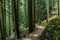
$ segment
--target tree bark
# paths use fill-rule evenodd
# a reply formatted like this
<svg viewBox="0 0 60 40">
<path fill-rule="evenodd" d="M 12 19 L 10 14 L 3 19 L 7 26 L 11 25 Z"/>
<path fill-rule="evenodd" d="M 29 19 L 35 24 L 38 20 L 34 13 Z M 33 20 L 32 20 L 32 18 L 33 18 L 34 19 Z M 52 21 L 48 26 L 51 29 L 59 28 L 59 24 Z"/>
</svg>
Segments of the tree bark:
<svg viewBox="0 0 60 40">
<path fill-rule="evenodd" d="M 5 16 L 6 18 L 5 7 L 5 0 L 1 0 L 2 7 L 1 10 L 2 11 L 1 14 L 1 30 L 2 40 L 6 40 L 6 35 L 7 37 L 6 33 L 6 29 L 5 25 L 6 27 L 5 23 L 6 19 Z"/>
<path fill-rule="evenodd" d="M 33 23 L 33 24 L 35 30 L 35 0 L 32 0 L 32 11 Z"/>
<path fill-rule="evenodd" d="M 28 8 L 29 20 L 29 33 L 33 32 L 34 31 L 34 27 L 36 27 L 32 24 L 34 24 L 33 17 L 32 13 L 33 15 L 32 7 L 32 0 L 28 0 Z"/>
<path fill-rule="evenodd" d="M 38 0 L 38 20 L 40 20 L 40 0 Z"/>
<path fill-rule="evenodd" d="M 47 22 L 49 18 L 49 0 L 46 0 L 46 4 L 47 12 Z"/>
<path fill-rule="evenodd" d="M 19 39 L 20 37 L 19 25 L 19 15 L 18 4 L 18 0 L 14 0 L 14 9 L 15 21 L 15 26 L 17 38 Z"/>
<path fill-rule="evenodd" d="M 58 18 L 59 16 L 59 0 L 57 0 L 58 12 Z"/>
</svg>

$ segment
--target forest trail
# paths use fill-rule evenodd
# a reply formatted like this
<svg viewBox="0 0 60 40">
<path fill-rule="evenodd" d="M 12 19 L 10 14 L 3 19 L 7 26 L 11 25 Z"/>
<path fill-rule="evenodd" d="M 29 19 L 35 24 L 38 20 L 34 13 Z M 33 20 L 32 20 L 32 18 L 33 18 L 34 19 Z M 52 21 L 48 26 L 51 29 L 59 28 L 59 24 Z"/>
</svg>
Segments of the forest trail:
<svg viewBox="0 0 60 40">
<path fill-rule="evenodd" d="M 28 37 L 21 39 L 24 40 L 37 40 L 44 30 L 46 28 L 43 26 L 38 25 L 36 26 L 37 30 L 36 30 L 30 34 L 29 35 Z"/>
<path fill-rule="evenodd" d="M 46 28 L 43 26 L 35 24 L 37 25 L 35 25 L 36 27 L 35 31 L 30 34 L 26 37 L 21 39 L 16 39 L 16 36 L 14 35 L 12 36 L 8 39 L 6 40 L 37 40 L 44 30 Z"/>
</svg>

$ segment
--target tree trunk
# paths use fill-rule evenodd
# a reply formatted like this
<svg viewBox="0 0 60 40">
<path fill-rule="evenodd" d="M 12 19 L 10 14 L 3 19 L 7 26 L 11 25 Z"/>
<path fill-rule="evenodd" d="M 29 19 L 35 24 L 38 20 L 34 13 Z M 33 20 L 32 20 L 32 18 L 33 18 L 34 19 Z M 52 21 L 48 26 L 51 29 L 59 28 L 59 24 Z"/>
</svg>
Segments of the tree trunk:
<svg viewBox="0 0 60 40">
<path fill-rule="evenodd" d="M 40 0 L 38 0 L 38 20 L 40 20 Z"/>
<path fill-rule="evenodd" d="M 33 16 L 32 13 L 33 15 L 32 6 L 32 0 L 28 0 L 28 8 L 29 20 L 29 33 L 33 32 L 34 31 L 34 27 L 36 27 L 32 24 L 34 24 L 33 20 Z"/>
<path fill-rule="evenodd" d="M 59 0 L 57 0 L 58 12 L 58 18 L 59 16 Z"/>
<path fill-rule="evenodd" d="M 6 17 L 5 6 L 5 0 L 1 0 L 2 7 L 1 10 L 1 30 L 2 40 L 6 40 L 6 35 L 7 37 L 6 30 Z"/>
<path fill-rule="evenodd" d="M 49 0 L 46 0 L 46 4 L 47 12 L 47 22 L 49 18 Z"/>
<path fill-rule="evenodd" d="M 33 20 L 32 18 L 33 21 L 33 25 L 35 30 L 35 0 L 32 0 L 32 14 Z"/>
<path fill-rule="evenodd" d="M 14 0 L 14 9 L 15 21 L 15 26 L 17 38 L 19 39 L 20 37 L 19 25 L 19 15 L 18 4 L 18 0 Z"/>
</svg>

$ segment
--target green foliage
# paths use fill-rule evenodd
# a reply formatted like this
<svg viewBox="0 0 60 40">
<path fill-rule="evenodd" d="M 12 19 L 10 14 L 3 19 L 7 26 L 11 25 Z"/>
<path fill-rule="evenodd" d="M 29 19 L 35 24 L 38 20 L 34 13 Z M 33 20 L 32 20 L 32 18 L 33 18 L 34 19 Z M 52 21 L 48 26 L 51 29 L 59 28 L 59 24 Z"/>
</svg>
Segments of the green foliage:
<svg viewBox="0 0 60 40">
<path fill-rule="evenodd" d="M 57 0 L 52 0 L 48 1 L 50 2 L 49 6 L 50 12 L 50 17 L 55 16 L 53 15 L 57 15 L 58 11 L 57 13 L 57 6 L 58 8 L 57 4 Z"/>
<path fill-rule="evenodd" d="M 37 0 L 35 0 L 35 20 L 38 21 L 42 21 L 46 19 L 47 15 L 46 4 L 46 0 L 40 0 L 40 1 L 40 5 L 39 6 L 39 1 L 38 3 L 39 0 Z M 40 18 L 38 18 L 39 12 L 40 11 Z M 41 9 L 37 8 L 40 6 L 40 8 Z M 39 10 L 38 11 L 38 9 L 39 9 Z"/>
<path fill-rule="evenodd" d="M 38 3 L 38 0 L 35 0 L 35 21 L 40 22 L 41 23 L 41 25 L 45 25 L 46 26 L 46 28 L 43 33 L 43 31 L 42 38 L 45 40 L 46 39 L 50 40 L 51 39 L 51 40 L 58 40 L 58 37 L 60 33 L 59 30 L 60 31 L 60 18 L 56 18 L 49 21 L 49 23 L 47 23 L 46 21 L 43 21 L 42 21 L 47 19 L 47 9 L 46 9 L 46 2 L 47 0 L 40 0 L 40 4 Z M 29 25 L 28 25 L 29 21 L 28 20 L 30 19 L 28 18 L 28 0 L 18 0 L 18 9 L 19 9 L 19 26 L 20 28 L 19 28 L 22 35 L 24 33 L 28 32 L 29 29 Z M 14 26 L 15 26 L 14 11 L 13 11 L 13 1 L 12 0 L 5 0 L 5 13 L 6 13 L 6 19 L 4 21 L 6 21 L 5 26 L 6 27 L 6 32 L 8 37 L 10 33 L 12 35 L 12 34 L 15 34 L 15 27 Z M 57 14 L 57 0 L 51 0 L 49 1 L 50 3 L 49 3 L 49 9 L 50 9 L 50 18 L 52 15 L 56 15 Z M 2 5 L 0 0 L 0 17 L 2 13 L 1 14 L 2 10 L 1 10 Z M 38 18 L 38 11 L 40 11 L 40 18 Z M 40 5 L 40 10 L 38 10 L 39 9 L 38 6 Z M 0 39 L 1 39 L 1 36 L 0 36 Z M 0 34 L 1 35 L 1 33 Z M 32 9 L 33 10 L 33 9 Z M 42 22 L 43 21 L 43 22 Z M 27 31 L 26 30 L 27 30 Z"/>
<path fill-rule="evenodd" d="M 41 36 L 41 38 L 39 39 L 43 40 L 47 39 L 48 40 L 60 40 L 59 37 L 60 39 L 59 35 L 60 37 L 60 17 L 58 18 L 56 18 L 49 21 L 47 26 L 46 27 L 46 28 Z"/>
<path fill-rule="evenodd" d="M 20 0 L 19 3 L 19 25 L 20 23 L 19 27 L 20 25 L 20 30 L 21 34 L 26 33 L 25 31 L 28 29 L 28 13 L 26 12 L 27 10 L 27 0 Z M 27 30 L 27 32 L 28 32 L 28 31 Z"/>
<path fill-rule="evenodd" d="M 50 21 L 56 18 L 58 16 L 54 16 L 50 18 L 49 18 L 47 23 L 47 21 L 48 20 L 41 21 L 40 25 L 47 27 L 45 26 L 47 26 L 49 21 Z"/>
<path fill-rule="evenodd" d="M 5 0 L 4 2 L 5 2 L 5 10 L 4 10 L 6 14 L 5 17 L 6 17 L 5 20 L 4 20 L 5 22 L 4 23 L 5 23 L 5 28 L 6 28 L 6 31 L 5 32 L 6 32 L 7 36 L 9 36 L 15 34 L 15 19 L 14 19 L 14 11 L 13 11 L 14 9 L 13 9 L 13 3 L 12 3 L 13 1 L 12 0 Z M 27 11 L 27 8 L 28 6 L 27 6 L 27 0 L 18 0 L 19 2 L 18 2 L 19 7 L 18 7 L 19 8 L 19 27 L 20 27 L 20 31 L 22 35 L 22 33 L 27 33 L 25 31 L 28 30 L 28 16 L 27 15 L 29 14 L 26 12 Z M 1 6 L 2 5 L 0 0 L 0 10 L 1 10 L 0 12 L 0 14 L 2 14 L 2 12 L 1 11 L 3 11 L 1 10 L 2 9 Z M 25 6 L 26 5 L 26 7 Z M 26 9 L 25 9 L 26 8 Z M 27 32 L 28 32 L 28 31 Z M 0 36 L 1 36 L 1 35 Z"/>
<path fill-rule="evenodd" d="M 46 5 L 46 0 L 40 0 L 40 21 L 42 21 L 46 19 L 47 18 L 47 14 Z"/>
</svg>

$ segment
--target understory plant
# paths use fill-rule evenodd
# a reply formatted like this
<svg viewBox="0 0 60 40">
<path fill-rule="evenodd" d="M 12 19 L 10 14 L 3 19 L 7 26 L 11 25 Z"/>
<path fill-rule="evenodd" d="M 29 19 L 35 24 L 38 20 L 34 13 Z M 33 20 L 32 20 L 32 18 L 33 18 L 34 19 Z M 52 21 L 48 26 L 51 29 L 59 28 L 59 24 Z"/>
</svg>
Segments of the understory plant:
<svg viewBox="0 0 60 40">
<path fill-rule="evenodd" d="M 40 40 L 60 40 L 60 17 L 53 19 L 48 22 L 46 26 L 46 28 L 40 37 Z"/>
</svg>

